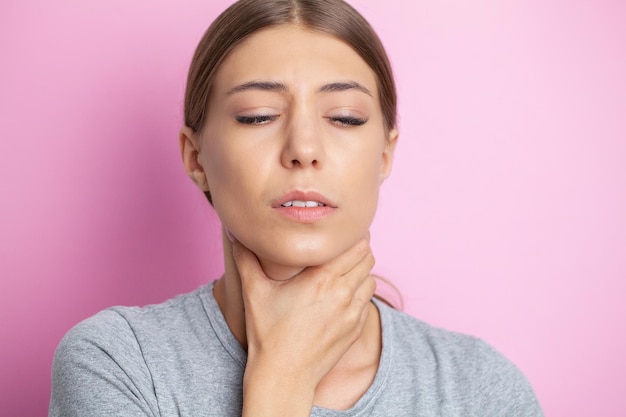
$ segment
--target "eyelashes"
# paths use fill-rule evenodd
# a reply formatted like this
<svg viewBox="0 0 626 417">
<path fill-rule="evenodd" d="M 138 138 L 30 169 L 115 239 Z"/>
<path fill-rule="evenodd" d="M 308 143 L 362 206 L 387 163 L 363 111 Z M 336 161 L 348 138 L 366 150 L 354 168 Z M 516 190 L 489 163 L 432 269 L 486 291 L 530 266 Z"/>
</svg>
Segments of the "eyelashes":
<svg viewBox="0 0 626 417">
<path fill-rule="evenodd" d="M 280 116 L 276 115 L 254 115 L 252 116 L 236 116 L 235 118 L 238 123 L 249 125 L 263 125 L 275 120 Z"/>
<path fill-rule="evenodd" d="M 345 127 L 360 126 L 364 125 L 368 120 L 367 118 L 345 117 L 328 117 L 328 120 L 335 124 L 339 126 Z"/>
<path fill-rule="evenodd" d="M 267 124 L 279 118 L 279 115 L 253 115 L 249 116 L 236 116 L 235 119 L 240 124 L 257 126 Z M 344 116 L 339 117 L 326 117 L 331 123 L 340 127 L 352 127 L 361 126 L 367 123 L 368 119 L 367 118 L 363 118 Z"/>
</svg>

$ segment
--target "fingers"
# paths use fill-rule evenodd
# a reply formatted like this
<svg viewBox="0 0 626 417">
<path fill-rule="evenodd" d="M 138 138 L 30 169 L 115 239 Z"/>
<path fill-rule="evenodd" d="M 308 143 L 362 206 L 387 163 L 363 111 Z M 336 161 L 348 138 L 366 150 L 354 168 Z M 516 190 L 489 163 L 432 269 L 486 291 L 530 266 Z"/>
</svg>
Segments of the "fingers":
<svg viewBox="0 0 626 417">
<path fill-rule="evenodd" d="M 369 235 L 365 238 L 361 239 L 345 252 L 321 267 L 338 272 L 340 275 L 344 275 L 354 268 L 354 266 L 364 259 L 369 254 L 371 254 L 369 243 Z"/>
<path fill-rule="evenodd" d="M 353 297 L 358 294 L 358 299 L 363 303 L 370 299 L 376 286 L 374 280 L 370 278 L 370 272 L 374 265 L 375 261 L 369 245 L 369 236 L 358 241 L 345 252 L 325 264 L 306 268 L 291 280 L 291 284 L 297 287 L 312 287 L 317 286 L 335 294 L 338 298 L 343 299 L 345 303 L 350 304 Z M 265 274 L 259 261 L 255 254 L 234 238 L 232 244 L 233 257 L 240 276 L 245 298 L 247 293 L 264 288 L 273 287 L 277 284 Z M 360 291 L 357 290 L 367 281 Z"/>
<path fill-rule="evenodd" d="M 358 287 L 354 293 L 353 297 L 356 302 L 364 305 L 371 300 L 375 293 L 377 288 L 376 282 L 373 276 L 369 275 L 362 282 Z"/>
<path fill-rule="evenodd" d="M 346 251 L 335 258 L 324 264 L 307 268 L 304 272 L 307 276 L 311 274 L 330 277 L 334 278 L 346 276 L 358 266 L 364 266 L 369 265 L 369 268 L 373 267 L 373 256 L 369 244 L 369 234 L 368 237 L 358 241 Z"/>
<path fill-rule="evenodd" d="M 292 374 L 310 382 L 314 388 L 360 336 L 373 307 L 369 302 L 376 289 L 376 283 L 370 272 L 374 264 L 368 238 L 364 238 L 326 264 L 306 268 L 293 278 L 283 282 L 272 281 L 264 272 L 257 256 L 235 239 L 233 243 L 233 257 L 241 278 L 248 349 L 248 363 L 246 369 L 286 369 Z"/>
<path fill-rule="evenodd" d="M 338 291 L 344 294 L 346 298 L 351 299 L 354 295 L 359 287 L 367 280 L 375 263 L 374 258 L 367 240 L 363 239 L 355 244 L 352 248 L 326 264 L 309 268 L 302 273 L 302 278 L 307 278 L 311 276 L 318 276 L 318 283 L 324 286 L 332 287 L 334 291 Z M 366 288 L 371 288 L 373 284 L 369 284 Z"/>
</svg>

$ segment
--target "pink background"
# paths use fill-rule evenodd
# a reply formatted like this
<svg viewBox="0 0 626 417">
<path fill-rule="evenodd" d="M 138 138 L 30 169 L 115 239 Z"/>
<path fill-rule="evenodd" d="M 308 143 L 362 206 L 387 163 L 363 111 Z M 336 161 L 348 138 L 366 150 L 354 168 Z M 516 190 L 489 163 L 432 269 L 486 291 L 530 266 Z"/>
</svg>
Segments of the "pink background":
<svg viewBox="0 0 626 417">
<path fill-rule="evenodd" d="M 481 336 L 511 358 L 529 378 L 548 416 L 625 416 L 626 301 L 626 3 L 619 1 L 475 0 L 471 1 L 353 0 L 353 4 L 369 18 L 388 48 L 399 84 L 401 138 L 393 174 L 383 188 L 380 209 L 372 231 L 378 271 L 399 287 L 408 312 L 435 325 Z M 10 1 L 0 5 L 0 366 L 0 408 L 2 415 L 23 416 L 45 415 L 49 398 L 51 362 L 54 348 L 64 333 L 80 320 L 112 304 L 156 303 L 218 277 L 222 270 L 218 224 L 201 195 L 182 172 L 177 141 L 186 71 L 193 49 L 207 25 L 229 1 L 125 1 Z"/>
</svg>

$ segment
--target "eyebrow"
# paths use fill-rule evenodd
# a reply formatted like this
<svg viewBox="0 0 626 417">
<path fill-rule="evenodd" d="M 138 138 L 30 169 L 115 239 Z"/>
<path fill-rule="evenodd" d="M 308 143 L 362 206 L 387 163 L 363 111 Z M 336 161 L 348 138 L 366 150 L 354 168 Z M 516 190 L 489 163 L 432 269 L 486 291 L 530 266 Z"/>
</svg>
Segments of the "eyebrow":
<svg viewBox="0 0 626 417">
<path fill-rule="evenodd" d="M 271 91 L 278 92 L 288 92 L 288 88 L 284 83 L 269 81 L 251 81 L 231 88 L 227 93 L 227 95 L 231 95 L 240 92 L 251 90 Z M 358 90 L 370 96 L 373 96 L 371 92 L 365 86 L 353 81 L 347 81 L 345 82 L 335 82 L 326 84 L 319 88 L 318 92 L 338 92 L 352 90 Z"/>
<path fill-rule="evenodd" d="M 353 81 L 348 82 L 336 82 L 324 85 L 319 90 L 319 92 L 330 92 L 345 91 L 355 89 L 364 93 L 372 97 L 372 93 L 364 86 L 358 83 Z"/>
<path fill-rule="evenodd" d="M 250 90 L 274 91 L 281 92 L 286 92 L 289 90 L 285 84 L 279 82 L 265 81 L 251 81 L 234 87 L 227 92 L 227 95 L 229 95 L 240 92 Z"/>
</svg>

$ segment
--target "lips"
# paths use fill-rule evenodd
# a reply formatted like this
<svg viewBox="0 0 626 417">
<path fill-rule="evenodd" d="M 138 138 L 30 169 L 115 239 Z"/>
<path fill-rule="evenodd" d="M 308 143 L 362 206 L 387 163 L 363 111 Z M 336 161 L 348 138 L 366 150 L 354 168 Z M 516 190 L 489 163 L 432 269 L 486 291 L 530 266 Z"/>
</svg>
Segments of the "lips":
<svg viewBox="0 0 626 417">
<path fill-rule="evenodd" d="M 309 208 L 322 207 L 326 206 L 336 208 L 328 199 L 318 192 L 305 192 L 296 190 L 287 193 L 272 204 L 273 208 L 288 207 Z"/>
<path fill-rule="evenodd" d="M 280 205 L 283 207 L 307 207 L 307 208 L 324 206 L 326 205 L 322 203 L 317 201 L 308 201 L 296 200 L 292 200 Z"/>
<path fill-rule="evenodd" d="M 293 191 L 286 194 L 272 204 L 273 208 L 279 213 L 292 221 L 303 223 L 314 223 L 324 219 L 332 214 L 338 208 L 331 201 L 322 195 L 316 192 L 311 192 Z"/>
</svg>

